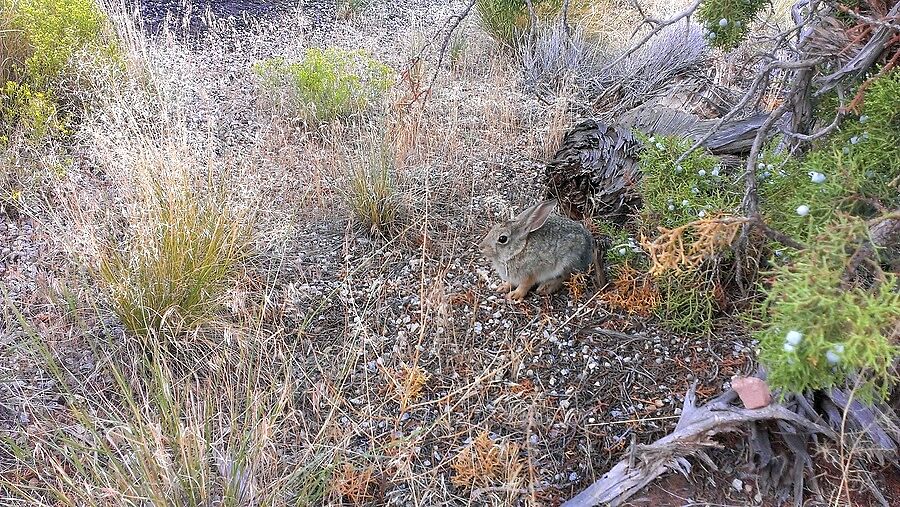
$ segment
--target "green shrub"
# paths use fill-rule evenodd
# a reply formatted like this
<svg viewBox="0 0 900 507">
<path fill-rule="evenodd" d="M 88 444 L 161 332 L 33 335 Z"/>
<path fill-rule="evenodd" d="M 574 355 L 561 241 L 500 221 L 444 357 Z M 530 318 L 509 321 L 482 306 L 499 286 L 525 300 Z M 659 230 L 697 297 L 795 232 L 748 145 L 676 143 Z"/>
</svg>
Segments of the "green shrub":
<svg viewBox="0 0 900 507">
<path fill-rule="evenodd" d="M 76 51 L 87 48 L 99 50 L 103 48 L 109 49 L 108 45 L 104 46 L 102 32 L 106 19 L 93 0 L 0 0 L 6 9 L 10 9 L 13 25 L 22 30 L 33 50 L 25 62 L 29 79 L 32 85 L 42 88 L 61 73 L 68 60 Z"/>
<path fill-rule="evenodd" d="M 772 154 L 769 150 L 765 152 L 757 163 L 757 177 L 761 211 L 769 225 L 799 241 L 805 242 L 820 233 L 834 218 L 839 202 L 846 191 L 841 179 L 832 168 L 823 180 L 810 168 L 821 164 L 809 163 L 820 156 L 816 152 L 810 153 L 806 161 L 802 161 Z"/>
<path fill-rule="evenodd" d="M 32 90 L 27 84 L 19 84 L 13 81 L 7 81 L 4 87 L 0 88 L 0 124 L 7 126 L 20 126 L 32 141 L 37 141 L 49 133 L 63 131 L 63 127 L 57 118 L 55 101 L 46 93 Z M 0 147 L 8 142 L 8 135 L 0 131 Z"/>
<path fill-rule="evenodd" d="M 58 100 L 62 94 L 57 85 L 68 61 L 78 51 L 87 50 L 110 55 L 115 55 L 115 45 L 107 42 L 102 32 L 107 19 L 92 0 L 0 0 L 0 30 L 2 34 L 0 46 L 4 53 L 0 60 L 0 85 L 0 116 L 4 120 L 0 126 L 0 137 L 7 138 L 14 129 L 22 129 L 31 140 L 37 140 L 47 134 L 63 131 L 63 115 L 57 113 L 63 103 Z"/>
<path fill-rule="evenodd" d="M 512 48 L 516 48 L 529 27 L 530 18 L 527 5 L 524 0 L 476 0 L 475 6 L 478 13 L 482 27 L 496 40 L 502 45 Z M 561 9 L 562 0 L 532 0 L 536 15 L 540 18 L 544 18 L 554 15 Z"/>
<path fill-rule="evenodd" d="M 644 207 L 642 216 L 645 228 L 651 235 L 655 235 L 657 226 L 669 228 L 680 226 L 707 216 L 738 211 L 741 198 L 740 191 L 730 179 L 725 176 L 717 158 L 701 150 L 696 150 L 680 163 L 676 164 L 676 160 L 693 144 L 690 140 L 671 137 L 657 136 L 648 138 L 638 133 L 645 146 L 640 155 L 642 178 L 640 186 Z"/>
<path fill-rule="evenodd" d="M 865 226 L 859 220 L 834 225 L 818 236 L 808 249 L 797 254 L 790 265 L 777 268 L 772 274 L 774 282 L 768 290 L 759 321 L 760 328 L 755 334 L 761 345 L 760 359 L 767 367 L 769 381 L 773 387 L 792 392 L 852 384 L 849 376 L 854 375 L 861 381 L 859 395 L 864 399 L 886 395 L 897 380 L 893 366 L 900 350 L 890 336 L 900 321 L 900 281 L 896 275 L 888 275 L 873 291 L 862 288 L 841 290 L 841 277 L 847 265 L 847 246 L 858 244 L 866 234 Z"/>
<path fill-rule="evenodd" d="M 171 334 L 193 327 L 215 316 L 224 293 L 232 284 L 239 264 L 248 251 L 248 227 L 229 209 L 222 189 L 202 195 L 185 189 L 163 189 L 160 185 L 147 204 L 146 215 L 134 235 L 122 249 L 110 249 L 101 262 L 99 276 L 105 284 L 114 310 L 128 329 L 141 336 Z"/>
<path fill-rule="evenodd" d="M 761 8 L 769 3 L 764 0 L 704 0 L 700 5 L 697 11 L 697 17 L 707 29 L 708 33 L 707 37 L 711 45 L 724 50 L 730 50 L 737 46 L 745 37 L 751 22 Z"/>
<path fill-rule="evenodd" d="M 717 307 L 715 299 L 715 283 L 713 279 L 714 274 L 707 268 L 654 277 L 660 294 L 660 300 L 658 304 L 653 310 L 654 315 L 666 329 L 676 332 L 707 334 L 711 330 Z"/>
<path fill-rule="evenodd" d="M 273 93 L 288 91 L 289 105 L 302 119 L 326 122 L 364 111 L 381 98 L 393 83 L 393 74 L 390 68 L 367 55 L 364 51 L 348 51 L 337 48 L 320 49 L 309 48 L 300 62 L 289 63 L 282 58 L 272 58 L 257 63 L 253 69 L 261 79 L 264 88 Z"/>
<path fill-rule="evenodd" d="M 759 161 L 758 176 L 762 211 L 771 225 L 801 241 L 808 241 L 824 231 L 842 211 L 864 216 L 871 215 L 871 202 L 876 201 L 883 207 L 895 210 L 900 204 L 900 195 L 894 182 L 900 174 L 900 109 L 896 105 L 896 97 L 900 95 L 900 72 L 894 71 L 875 81 L 867 91 L 861 115 L 843 121 L 840 131 L 821 141 L 800 162 L 773 155 L 769 149 Z M 829 109 L 824 103 L 821 109 Z"/>
</svg>

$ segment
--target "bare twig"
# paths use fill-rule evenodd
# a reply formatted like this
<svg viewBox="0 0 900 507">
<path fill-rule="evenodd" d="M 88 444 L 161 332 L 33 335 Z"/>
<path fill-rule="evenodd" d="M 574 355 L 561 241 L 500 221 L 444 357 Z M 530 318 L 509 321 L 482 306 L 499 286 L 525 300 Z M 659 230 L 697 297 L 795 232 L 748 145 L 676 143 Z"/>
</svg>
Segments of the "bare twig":
<svg viewBox="0 0 900 507">
<path fill-rule="evenodd" d="M 460 14 L 450 17 L 446 24 L 453 24 L 445 34 L 432 77 L 429 83 L 428 91 L 424 96 L 422 100 L 422 109 L 424 109 L 440 70 L 441 65 L 446 54 L 452 35 L 462 22 L 469 14 L 477 0 L 470 0 L 464 10 Z M 419 58 L 412 63 L 415 65 Z"/>
<path fill-rule="evenodd" d="M 537 17 L 532 0 L 526 0 L 526 3 L 529 15 L 529 48 L 534 48 L 536 37 L 537 21 Z"/>
</svg>

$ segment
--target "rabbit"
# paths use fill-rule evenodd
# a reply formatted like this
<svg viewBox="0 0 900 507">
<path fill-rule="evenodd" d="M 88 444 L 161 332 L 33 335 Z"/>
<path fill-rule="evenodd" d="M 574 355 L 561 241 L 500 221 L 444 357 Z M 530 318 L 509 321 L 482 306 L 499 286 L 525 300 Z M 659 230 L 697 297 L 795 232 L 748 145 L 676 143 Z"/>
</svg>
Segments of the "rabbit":
<svg viewBox="0 0 900 507">
<path fill-rule="evenodd" d="M 537 285 L 537 292 L 542 295 L 549 295 L 560 289 L 566 279 L 573 273 L 587 270 L 593 262 L 597 270 L 597 281 L 601 281 L 602 267 L 598 265 L 598 258 L 592 235 L 581 223 L 552 213 L 556 206 L 556 200 L 547 200 L 528 208 L 510 220 L 494 226 L 481 242 L 479 246 L 482 253 L 492 264 L 504 281 L 496 292 L 507 292 L 507 298 L 516 301 L 522 301 L 531 288 Z"/>
</svg>

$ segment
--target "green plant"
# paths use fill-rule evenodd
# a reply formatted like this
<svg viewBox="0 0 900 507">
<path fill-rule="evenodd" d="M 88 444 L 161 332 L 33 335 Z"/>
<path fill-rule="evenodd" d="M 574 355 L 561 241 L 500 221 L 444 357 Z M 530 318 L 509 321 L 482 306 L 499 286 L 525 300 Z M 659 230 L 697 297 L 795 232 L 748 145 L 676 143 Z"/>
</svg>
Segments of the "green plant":
<svg viewBox="0 0 900 507">
<path fill-rule="evenodd" d="M 700 5 L 697 11 L 697 17 L 704 25 L 708 32 L 707 37 L 711 44 L 721 49 L 726 50 L 734 48 L 745 38 L 750 23 L 759 11 L 768 3 L 764 0 L 704 0 Z"/>
<path fill-rule="evenodd" d="M 676 332 L 686 332 L 706 334 L 711 330 L 715 313 L 717 309 L 715 297 L 716 291 L 716 285 L 714 279 L 715 273 L 710 269 L 700 269 L 654 277 L 660 294 L 659 302 L 653 310 L 654 316 L 658 318 L 664 327 Z"/>
<path fill-rule="evenodd" d="M 10 128 L 17 126 L 23 129 L 29 139 L 35 142 L 42 138 L 49 133 L 63 131 L 63 126 L 57 118 L 56 103 L 47 93 L 33 90 L 29 85 L 8 80 L 0 90 L 0 123 Z M 8 142 L 8 133 L 0 132 L 0 147 Z"/>
<path fill-rule="evenodd" d="M 394 81 L 393 73 L 389 67 L 375 60 L 362 51 L 348 51 L 337 48 L 320 49 L 309 48 L 300 62 L 289 63 L 282 58 L 271 58 L 257 63 L 253 69 L 261 79 L 264 88 L 273 93 L 288 91 L 288 106 L 304 119 L 325 122 L 363 112 L 384 95 Z"/>
<path fill-rule="evenodd" d="M 345 202 L 358 222 L 370 232 L 385 235 L 391 232 L 399 215 L 400 199 L 394 176 L 394 158 L 390 150 L 384 143 L 370 139 L 360 151 L 361 155 L 351 155 L 352 159 L 347 177 L 347 187 L 342 193 Z"/>
<path fill-rule="evenodd" d="M 65 115 L 56 113 L 66 102 L 59 100 L 61 90 L 57 86 L 68 62 L 76 52 L 86 50 L 111 56 L 116 55 L 116 46 L 102 36 L 106 18 L 92 0 L 0 0 L 0 47 L 3 51 L 0 57 L 0 124 L 0 139 L 6 139 L 15 130 L 22 130 L 30 140 L 36 141 L 48 134 L 64 132 Z"/>
<path fill-rule="evenodd" d="M 211 319 L 217 312 L 224 293 L 232 284 L 240 262 L 248 252 L 249 226 L 229 208 L 223 189 L 201 193 L 185 188 L 165 188 L 158 184 L 147 200 L 142 224 L 121 249 L 110 248 L 102 259 L 98 273 L 106 288 L 116 314 L 130 331 L 142 336 L 173 335 Z"/>
<path fill-rule="evenodd" d="M 676 161 L 692 144 L 691 140 L 664 136 L 648 137 L 638 134 L 645 147 L 640 156 L 642 179 L 640 185 L 644 207 L 642 215 L 645 227 L 652 236 L 658 226 L 669 228 L 677 227 L 704 217 L 736 212 L 740 204 L 740 191 L 730 178 L 726 178 L 717 158 L 701 150 L 696 150 L 677 165 Z"/>
<path fill-rule="evenodd" d="M 592 224 L 594 231 L 594 235 L 600 237 L 606 246 L 605 257 L 607 264 L 613 267 L 627 262 L 632 267 L 638 267 L 645 268 L 647 259 L 646 254 L 641 248 L 633 236 L 624 228 L 603 220 L 594 220 Z"/>
<path fill-rule="evenodd" d="M 841 278 L 847 266 L 847 245 L 856 245 L 868 234 L 865 225 L 860 220 L 843 220 L 823 231 L 807 250 L 797 253 L 790 265 L 779 267 L 772 273 L 773 281 L 757 320 L 760 327 L 755 333 L 760 342 L 760 358 L 768 370 L 768 380 L 773 387 L 793 392 L 850 384 L 858 389 L 861 400 L 886 395 L 898 379 L 894 366 L 899 353 L 896 334 L 900 320 L 900 280 L 896 275 L 888 274 L 872 289 L 861 287 L 846 289 L 841 288 Z"/>
<path fill-rule="evenodd" d="M 529 27 L 530 17 L 526 0 L 476 0 L 475 6 L 482 26 L 490 35 L 502 45 L 511 48 L 516 48 Z M 562 8 L 562 0 L 533 0 L 532 4 L 535 10 L 535 15 L 542 19 L 556 14 Z"/>
<path fill-rule="evenodd" d="M 802 241 L 808 241 L 820 234 L 835 220 L 839 212 L 851 212 L 863 217 L 871 215 L 873 202 L 884 208 L 893 209 L 900 206 L 900 196 L 896 180 L 900 174 L 900 110 L 896 106 L 896 98 L 900 92 L 900 72 L 894 71 L 873 82 L 867 93 L 860 115 L 845 120 L 840 131 L 821 141 L 800 161 L 773 154 L 771 148 L 765 152 L 758 163 L 757 171 L 762 211 L 772 226 Z"/>
<path fill-rule="evenodd" d="M 31 83 L 35 87 L 44 88 L 62 72 L 64 66 L 75 52 L 87 48 L 95 50 L 108 50 L 112 47 L 101 37 L 106 18 L 96 5 L 93 0 L 0 0 L 0 4 L 11 12 L 12 24 L 21 30 L 33 50 L 24 63 Z"/>
</svg>

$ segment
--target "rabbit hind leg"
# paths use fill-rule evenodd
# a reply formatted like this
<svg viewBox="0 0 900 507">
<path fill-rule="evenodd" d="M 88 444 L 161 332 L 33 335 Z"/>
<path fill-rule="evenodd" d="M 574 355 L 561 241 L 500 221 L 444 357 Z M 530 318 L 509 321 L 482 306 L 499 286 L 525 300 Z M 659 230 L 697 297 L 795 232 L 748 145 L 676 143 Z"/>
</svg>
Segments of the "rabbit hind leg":
<svg viewBox="0 0 900 507">
<path fill-rule="evenodd" d="M 554 293 L 561 288 L 566 277 L 562 276 L 545 282 L 537 287 L 537 293 L 543 295 L 549 295 Z"/>
</svg>

